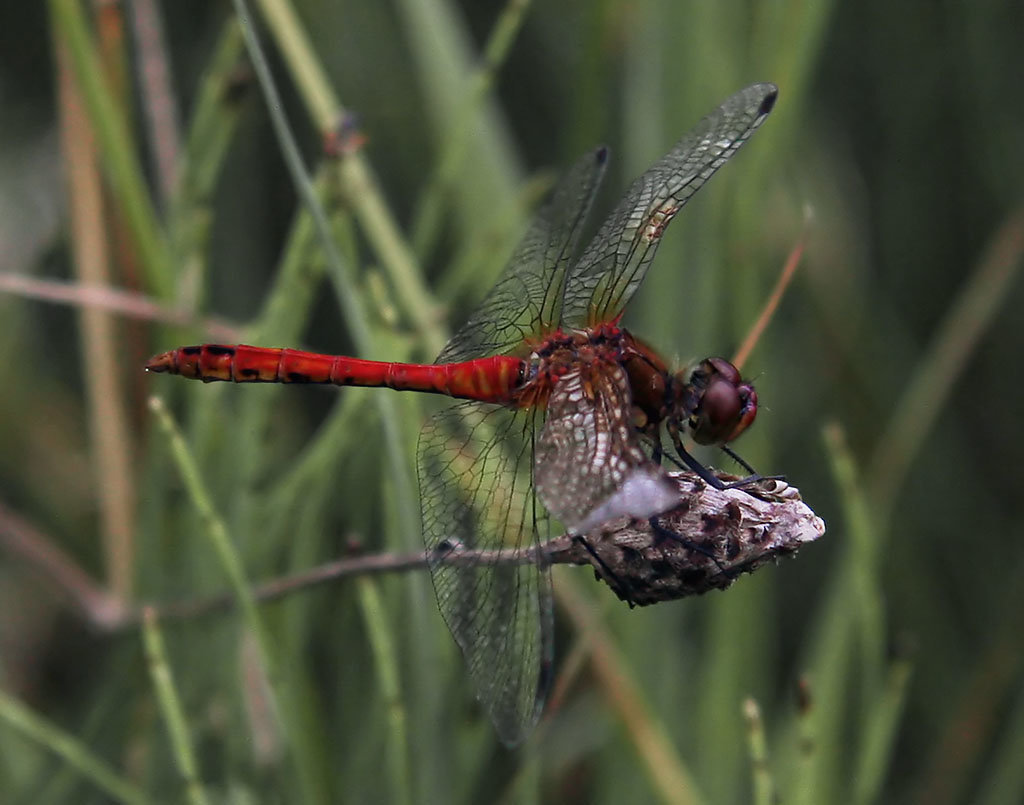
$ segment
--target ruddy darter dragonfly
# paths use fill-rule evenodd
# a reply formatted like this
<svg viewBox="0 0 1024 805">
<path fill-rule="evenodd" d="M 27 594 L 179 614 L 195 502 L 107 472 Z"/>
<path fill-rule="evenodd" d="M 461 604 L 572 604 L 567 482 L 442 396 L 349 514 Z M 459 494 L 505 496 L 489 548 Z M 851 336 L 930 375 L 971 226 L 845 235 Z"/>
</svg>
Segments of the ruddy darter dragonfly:
<svg viewBox="0 0 1024 805">
<path fill-rule="evenodd" d="M 607 150 L 601 147 L 578 161 L 536 216 L 496 285 L 431 365 L 379 362 L 286 349 L 214 345 L 182 347 L 153 357 L 145 368 L 208 381 L 325 383 L 435 392 L 463 400 L 434 415 L 424 426 L 417 446 L 423 535 L 439 608 L 464 656 L 479 697 L 506 744 L 517 744 L 535 725 L 548 689 L 553 654 L 551 588 L 548 568 L 528 559 L 559 520 L 569 532 L 581 536 L 615 517 L 651 518 L 679 504 L 679 492 L 650 451 L 660 459 L 662 424 L 681 459 L 713 483 L 721 482 L 687 454 L 680 437 L 684 432 L 699 444 L 725 446 L 752 423 L 758 406 L 754 389 L 725 358 L 706 359 L 692 369 L 672 374 L 663 360 L 619 324 L 623 309 L 643 279 L 669 222 L 720 166 L 734 154 L 772 109 L 778 92 L 773 84 L 755 84 L 733 95 L 636 181 L 577 260 L 573 260 L 581 231 L 606 167 Z"/>
</svg>

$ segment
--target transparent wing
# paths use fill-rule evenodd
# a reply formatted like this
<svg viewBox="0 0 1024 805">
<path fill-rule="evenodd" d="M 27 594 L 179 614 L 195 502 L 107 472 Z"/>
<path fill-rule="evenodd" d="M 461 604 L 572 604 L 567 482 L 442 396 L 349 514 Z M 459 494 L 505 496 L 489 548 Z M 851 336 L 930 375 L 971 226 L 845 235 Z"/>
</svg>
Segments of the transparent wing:
<svg viewBox="0 0 1024 805">
<path fill-rule="evenodd" d="M 733 156 L 773 108 L 778 89 L 772 84 L 754 84 L 733 95 L 678 142 L 671 151 L 634 182 L 623 199 L 606 220 L 578 262 L 570 269 L 566 285 L 562 322 L 568 326 L 582 326 L 612 320 L 620 313 L 643 279 L 666 226 L 685 204 L 728 159 Z"/>
<path fill-rule="evenodd" d="M 534 477 L 537 494 L 548 509 L 573 533 L 584 534 L 604 522 L 622 516 L 644 518 L 668 510 L 679 503 L 678 487 L 669 480 L 666 472 L 646 455 L 631 419 L 631 397 L 628 376 L 619 364 L 603 363 L 583 366 L 559 379 L 548 400 L 546 423 L 537 444 Z"/>
<path fill-rule="evenodd" d="M 550 574 L 546 567 L 521 562 L 549 530 L 533 494 L 530 473 L 533 457 L 533 432 L 544 416 L 540 409 L 510 410 L 472 401 L 456 404 L 434 415 L 422 429 L 418 448 L 423 530 L 430 570 L 440 611 L 462 652 L 478 696 L 506 745 L 516 745 L 535 725 L 548 689 L 553 650 Z M 487 551 L 487 555 L 460 562 L 459 555 L 468 551 Z"/>
<path fill-rule="evenodd" d="M 607 157 L 607 149 L 599 148 L 578 160 L 535 216 L 529 228 L 497 282 L 462 328 L 458 330 L 436 359 L 438 363 L 461 361 L 492 355 L 509 354 L 522 348 L 527 339 L 542 335 L 556 328 L 559 318 L 566 269 L 575 252 L 580 233 L 604 173 Z"/>
</svg>

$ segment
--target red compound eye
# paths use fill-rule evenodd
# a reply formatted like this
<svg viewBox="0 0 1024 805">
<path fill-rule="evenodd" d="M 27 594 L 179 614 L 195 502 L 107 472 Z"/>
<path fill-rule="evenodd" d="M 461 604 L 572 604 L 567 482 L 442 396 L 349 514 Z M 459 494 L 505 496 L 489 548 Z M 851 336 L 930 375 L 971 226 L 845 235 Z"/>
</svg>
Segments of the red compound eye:
<svg viewBox="0 0 1024 805">
<path fill-rule="evenodd" d="M 691 375 L 690 382 L 699 400 L 689 421 L 691 435 L 697 443 L 707 445 L 720 445 L 735 440 L 746 430 L 755 419 L 757 410 L 757 396 L 752 384 L 743 381 L 738 370 L 724 358 L 708 358 Z"/>
</svg>

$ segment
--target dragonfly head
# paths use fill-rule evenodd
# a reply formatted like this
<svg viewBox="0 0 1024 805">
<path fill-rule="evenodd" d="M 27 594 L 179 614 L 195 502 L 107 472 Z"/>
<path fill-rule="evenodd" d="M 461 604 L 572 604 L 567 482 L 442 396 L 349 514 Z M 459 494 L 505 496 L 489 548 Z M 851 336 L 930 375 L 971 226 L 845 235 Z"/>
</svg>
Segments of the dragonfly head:
<svg viewBox="0 0 1024 805">
<path fill-rule="evenodd" d="M 676 374 L 677 414 L 695 442 L 702 445 L 721 446 L 738 438 L 754 421 L 757 411 L 757 394 L 752 384 L 744 381 L 735 366 L 724 358 L 706 358 L 693 367 Z"/>
</svg>

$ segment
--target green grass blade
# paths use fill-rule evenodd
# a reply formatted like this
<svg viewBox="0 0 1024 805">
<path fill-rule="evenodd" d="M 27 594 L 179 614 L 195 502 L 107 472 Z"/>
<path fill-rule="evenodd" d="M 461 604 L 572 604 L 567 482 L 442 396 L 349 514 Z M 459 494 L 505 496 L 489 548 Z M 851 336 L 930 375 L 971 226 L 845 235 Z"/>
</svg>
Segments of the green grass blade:
<svg viewBox="0 0 1024 805">
<path fill-rule="evenodd" d="M 1000 805 L 1004 803 L 1020 802 L 1024 797 L 1024 763 L 1020 762 L 1024 754 L 1024 688 L 1019 687 L 1016 701 L 1002 730 L 1002 736 L 992 761 L 981 780 L 975 801 L 978 805 Z"/>
<path fill-rule="evenodd" d="M 803 667 L 808 668 L 811 705 L 803 728 L 794 723 L 787 741 L 791 753 L 784 766 L 797 768 L 792 756 L 805 752 L 805 742 L 794 734 L 798 727 L 812 735 L 813 751 L 805 756 L 806 764 L 793 782 L 794 802 L 811 804 L 843 797 L 846 753 L 841 750 L 852 740 L 861 741 L 868 726 L 859 718 L 852 739 L 847 728 L 859 693 L 860 701 L 872 701 L 881 686 L 881 669 L 885 653 L 885 621 L 877 575 L 879 540 L 856 468 L 839 425 L 832 425 L 825 430 L 825 440 L 844 515 L 842 524 L 829 524 L 833 534 L 841 528 L 848 538 L 825 590 L 826 601 L 821 605 Z"/>
<path fill-rule="evenodd" d="M 105 79 L 87 21 L 79 0 L 50 0 L 49 4 L 56 31 L 67 47 L 105 166 L 121 212 L 133 236 L 148 286 L 154 295 L 165 301 L 172 298 L 175 280 L 174 262 L 169 252 L 168 244 L 150 197 L 135 146 L 126 126 L 126 113 L 118 104 Z"/>
<path fill-rule="evenodd" d="M 485 47 L 482 61 L 471 80 L 445 135 L 434 172 L 421 192 L 415 220 L 412 227 L 414 248 L 421 260 L 432 250 L 440 233 L 445 200 L 450 191 L 465 158 L 471 123 L 480 115 L 483 102 L 493 87 L 497 74 L 518 34 L 530 4 L 529 0 L 508 0 L 494 26 Z"/>
<path fill-rule="evenodd" d="M 743 705 L 743 714 L 747 724 L 748 746 L 752 781 L 753 785 L 751 802 L 755 805 L 772 805 L 775 801 L 775 788 L 770 769 L 766 737 L 760 708 L 754 699 L 747 699 Z"/>
<path fill-rule="evenodd" d="M 130 805 L 144 805 L 150 801 L 143 791 L 124 779 L 104 761 L 92 753 L 85 744 L 23 705 L 4 691 L 0 691 L 0 718 L 16 731 L 46 747 L 115 800 Z"/>
<path fill-rule="evenodd" d="M 357 587 L 370 642 L 373 651 L 376 670 L 387 715 L 389 734 L 386 763 L 391 791 L 390 801 L 402 805 L 413 802 L 408 755 L 409 744 L 406 722 L 406 713 L 402 694 L 392 627 L 385 612 L 378 585 L 374 580 L 365 577 L 358 580 Z"/>
<path fill-rule="evenodd" d="M 343 188 L 370 243 L 389 278 L 400 307 L 422 338 L 428 353 L 435 354 L 439 352 L 445 340 L 436 309 L 414 256 L 386 203 L 369 166 L 359 153 L 345 155 L 338 163 L 338 174 Z M 285 0 L 259 0 L 259 6 L 318 130 L 323 133 L 333 130 L 343 120 L 346 113 L 332 88 L 290 3 Z"/>
<path fill-rule="evenodd" d="M 664 802 L 679 805 L 698 805 L 702 800 L 690 771 L 672 743 L 664 723 L 653 711 L 636 682 L 623 654 L 596 620 L 575 579 L 567 573 L 560 573 L 555 589 L 557 603 L 567 612 L 579 631 L 585 633 L 591 644 L 591 661 L 604 693 L 623 722 L 630 740 L 642 763 L 651 787 Z"/>
<path fill-rule="evenodd" d="M 171 453 L 192 503 L 205 526 L 205 535 L 218 560 L 241 609 L 243 618 L 256 643 L 262 664 L 274 688 L 280 683 L 267 632 L 260 616 L 244 569 L 244 565 L 228 534 L 226 526 L 215 507 L 193 456 L 176 424 L 160 398 L 152 397 L 149 402 L 150 408 L 171 448 Z M 275 712 L 279 714 L 281 710 L 275 704 Z"/>
<path fill-rule="evenodd" d="M 865 722 L 862 744 L 854 776 L 854 789 L 852 802 L 868 804 L 878 802 L 886 774 L 894 757 L 894 746 L 904 709 L 912 667 L 910 661 L 901 658 L 894 661 L 889 668 L 888 675 L 880 694 L 869 704 L 870 712 Z"/>
<path fill-rule="evenodd" d="M 1008 291 L 1024 263 L 1024 208 L 1018 208 L 1010 214 L 995 233 L 982 258 L 972 271 L 967 283 L 939 326 L 926 355 L 920 361 L 878 441 L 869 476 L 873 479 L 872 496 L 885 520 L 896 501 L 908 470 L 954 389 L 955 382 L 965 369 L 968 359 L 1004 302 L 1012 298 Z"/>
<path fill-rule="evenodd" d="M 241 32 L 235 20 L 230 18 L 224 25 L 218 42 L 201 79 L 189 127 L 170 215 L 170 230 L 176 253 L 180 256 L 184 288 L 203 289 L 212 213 L 211 208 L 212 198 L 239 121 L 242 108 L 239 83 L 239 72 L 244 54 Z M 190 307 L 198 306 L 199 298 L 186 300 Z"/>
<path fill-rule="evenodd" d="M 188 725 L 175 684 L 173 674 L 167 661 L 166 650 L 157 619 L 152 609 L 147 607 L 143 610 L 142 635 L 148 668 L 158 704 L 169 734 L 177 768 L 185 784 L 187 798 L 191 805 L 207 805 L 209 800 L 199 779 L 198 764 L 189 735 Z"/>
</svg>

